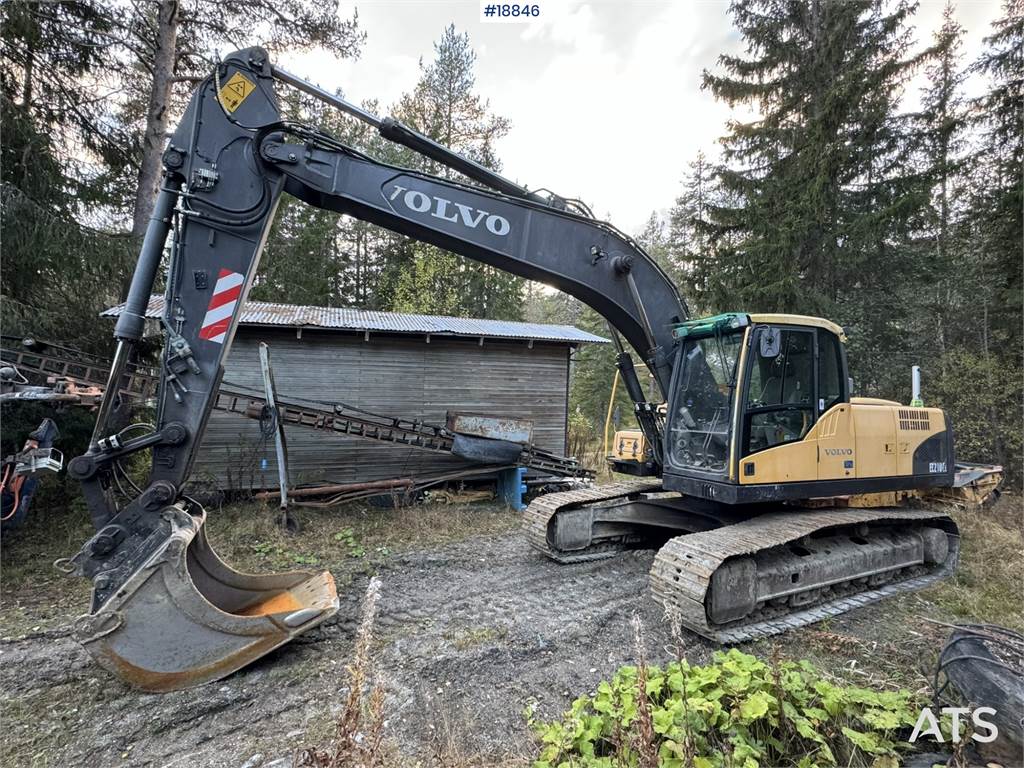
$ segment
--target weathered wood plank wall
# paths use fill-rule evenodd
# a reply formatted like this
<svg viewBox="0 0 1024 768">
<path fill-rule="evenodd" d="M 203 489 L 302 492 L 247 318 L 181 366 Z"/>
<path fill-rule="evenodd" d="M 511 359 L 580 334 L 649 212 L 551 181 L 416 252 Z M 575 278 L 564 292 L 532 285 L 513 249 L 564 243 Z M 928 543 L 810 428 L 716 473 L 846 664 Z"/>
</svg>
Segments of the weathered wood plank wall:
<svg viewBox="0 0 1024 768">
<path fill-rule="evenodd" d="M 432 336 L 428 344 L 424 337 L 372 335 L 368 342 L 359 334 L 304 330 L 300 340 L 292 329 L 241 326 L 226 366 L 225 381 L 262 389 L 258 358 L 258 342 L 269 343 L 276 385 L 281 396 L 344 403 L 379 413 L 443 424 L 447 410 L 531 419 L 534 423 L 534 441 L 539 447 L 562 453 L 565 449 L 569 344 L 540 342 L 484 340 Z M 466 463 L 441 454 L 293 427 L 286 427 L 292 485 L 307 482 L 357 482 L 458 468 Z M 235 415 L 213 412 L 193 474 L 224 489 L 275 488 L 277 480 L 273 440 L 262 441 L 258 422 Z"/>
</svg>

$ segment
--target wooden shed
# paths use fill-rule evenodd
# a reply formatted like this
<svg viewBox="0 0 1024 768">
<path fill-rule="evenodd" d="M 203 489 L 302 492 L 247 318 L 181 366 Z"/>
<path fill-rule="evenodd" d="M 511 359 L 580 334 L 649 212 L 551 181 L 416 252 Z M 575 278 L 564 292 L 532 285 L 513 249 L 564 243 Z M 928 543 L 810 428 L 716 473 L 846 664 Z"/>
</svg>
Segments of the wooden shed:
<svg viewBox="0 0 1024 768">
<path fill-rule="evenodd" d="M 608 343 L 605 339 L 569 326 L 406 314 L 249 301 L 242 309 L 239 326 L 226 366 L 224 381 L 262 390 L 257 345 L 267 342 L 279 396 L 349 405 L 376 413 L 444 425 L 447 411 L 531 420 L 535 445 L 560 454 L 567 450 L 568 393 L 572 350 L 582 343 Z M 291 484 L 314 482 L 350 483 L 420 474 L 435 474 L 467 465 L 460 459 L 427 451 L 290 426 L 286 428 Z M 259 423 L 233 414 L 213 412 L 194 471 L 222 489 L 241 490 L 277 487 L 273 440 L 262 437 Z M 146 317 L 157 318 L 163 313 L 163 297 L 152 297 Z M 120 306 L 102 313 L 116 317 Z"/>
</svg>

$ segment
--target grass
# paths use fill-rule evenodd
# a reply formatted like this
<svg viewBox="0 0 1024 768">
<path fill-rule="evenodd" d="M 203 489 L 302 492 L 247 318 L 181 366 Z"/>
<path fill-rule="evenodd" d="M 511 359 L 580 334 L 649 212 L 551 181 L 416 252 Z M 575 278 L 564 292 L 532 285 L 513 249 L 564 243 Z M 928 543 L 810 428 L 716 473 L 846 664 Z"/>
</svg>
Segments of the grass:
<svg viewBox="0 0 1024 768">
<path fill-rule="evenodd" d="M 990 507 L 975 511 L 956 511 L 952 513 L 961 530 L 962 546 L 960 567 L 954 576 L 935 589 L 933 598 L 940 607 L 961 621 L 993 623 L 1024 632 L 1024 601 L 1020 588 L 1024 581 L 1024 512 L 1020 496 L 1006 494 Z"/>
<path fill-rule="evenodd" d="M 287 534 L 275 522 L 276 506 L 246 501 L 208 509 L 207 534 L 219 554 L 236 569 L 255 572 L 323 567 L 333 571 L 343 585 L 354 573 L 373 573 L 381 563 L 403 551 L 436 547 L 471 536 L 501 534 L 518 528 L 520 518 L 498 503 L 420 505 L 394 509 L 377 508 L 358 503 L 331 509 L 300 508 L 295 511 L 303 527 L 298 535 Z M 86 580 L 61 574 L 51 566 L 56 559 L 73 555 L 94 532 L 81 498 L 62 504 L 59 500 L 65 497 L 55 489 L 49 494 L 41 493 L 24 525 L 5 535 L 0 545 L 2 560 L 0 637 L 17 637 L 60 628 L 88 610 L 90 586 Z"/>
<path fill-rule="evenodd" d="M 419 505 L 396 509 L 376 508 L 357 503 L 333 509 L 302 508 L 295 511 L 303 527 L 299 534 L 287 534 L 274 521 L 276 509 L 268 505 L 245 503 L 231 505 L 209 512 L 207 532 L 217 552 L 236 567 L 259 570 L 316 566 L 344 572 L 373 570 L 375 564 L 403 551 L 435 547 L 472 536 L 505 533 L 519 526 L 519 517 L 500 504 L 461 504 Z"/>
<path fill-rule="evenodd" d="M 0 637 L 18 636 L 51 630 L 67 623 L 88 610 L 90 586 L 84 579 L 63 575 L 52 566 L 58 558 L 73 556 L 94 532 L 83 500 L 79 497 L 68 503 L 62 501 L 67 498 L 62 489 L 43 483 L 25 524 L 16 530 L 4 534 L 0 546 Z"/>
<path fill-rule="evenodd" d="M 380 581 L 374 577 L 369 583 L 363 602 L 363 608 L 351 662 L 346 666 L 348 690 L 345 704 L 338 718 L 332 740 L 325 746 L 315 745 L 300 749 L 293 759 L 293 764 L 301 768 L 382 768 L 387 764 L 389 756 L 383 741 L 385 724 L 384 715 L 384 690 L 374 682 L 371 668 L 374 625 L 380 592 Z"/>
<path fill-rule="evenodd" d="M 444 638 L 454 646 L 457 650 L 462 651 L 495 642 L 505 640 L 508 636 L 508 628 L 503 626 L 497 627 L 473 627 L 452 629 L 445 632 Z"/>
<path fill-rule="evenodd" d="M 10 699 L 4 702 L 4 717 L 8 725 L 5 734 L 4 758 L 14 764 L 26 766 L 45 766 L 49 764 L 49 753 L 60 746 L 60 733 L 54 728 L 41 729 L 37 726 L 41 719 L 40 709 L 52 714 L 54 707 L 53 702 L 44 700 L 39 696 L 28 699 Z"/>
</svg>

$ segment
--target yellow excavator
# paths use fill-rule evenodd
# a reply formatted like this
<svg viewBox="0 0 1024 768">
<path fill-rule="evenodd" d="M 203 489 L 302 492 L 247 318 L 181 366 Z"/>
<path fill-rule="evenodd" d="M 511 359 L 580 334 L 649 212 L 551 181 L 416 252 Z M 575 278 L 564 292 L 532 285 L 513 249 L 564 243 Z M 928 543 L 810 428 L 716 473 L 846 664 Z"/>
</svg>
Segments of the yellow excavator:
<svg viewBox="0 0 1024 768">
<path fill-rule="evenodd" d="M 609 322 L 619 371 L 650 454 L 634 481 L 540 496 L 523 513 L 527 540 L 547 556 L 565 563 L 608 557 L 627 547 L 660 546 L 651 574 L 653 593 L 689 629 L 728 643 L 778 632 L 940 579 L 955 567 L 960 538 L 954 521 L 938 509 L 902 505 L 907 492 L 956 486 L 951 426 L 941 411 L 852 398 L 840 328 L 817 318 L 732 314 L 693 320 L 676 285 L 635 241 L 591 213 L 582 202 L 522 187 L 389 118 L 381 119 L 275 66 L 263 49 L 233 52 L 200 82 L 163 156 L 164 177 L 123 310 L 115 326 L 116 349 L 89 450 L 69 463 L 68 473 L 79 481 L 97 533 L 59 567 L 92 581 L 92 605 L 76 626 L 76 636 L 103 667 L 146 690 L 169 691 L 221 678 L 329 618 L 340 606 L 330 573 L 241 574 L 219 559 L 205 538 L 205 509 L 188 494 L 187 483 L 209 415 L 224 394 L 219 389 L 240 313 L 283 192 L 319 208 L 340 212 L 562 290 L 590 305 Z M 275 90 L 283 84 L 296 88 L 374 127 L 381 134 L 458 173 L 453 180 L 388 165 L 312 126 L 282 119 Z M 154 422 L 116 429 L 111 413 L 133 349 L 142 339 L 149 297 L 168 245 L 157 407 Z M 123 461 L 143 450 L 152 456 L 149 480 L 142 488 L 124 483 Z M 650 373 L 659 396 L 649 403 L 634 367 L 634 353 Z M 867 508 L 847 502 L 875 494 Z"/>
<path fill-rule="evenodd" d="M 729 327 L 742 351 L 736 360 L 728 360 L 730 348 L 706 341 L 706 349 L 726 355 L 725 364 L 736 372 L 735 393 L 746 395 L 731 406 L 737 415 L 735 424 L 723 424 L 719 413 L 712 419 L 713 427 L 701 438 L 688 417 L 675 430 L 678 446 L 693 467 L 719 467 L 724 456 L 735 470 L 726 474 L 734 489 L 716 488 L 712 496 L 733 504 L 759 500 L 757 486 L 772 499 L 823 499 L 852 508 L 893 505 L 910 498 L 928 500 L 937 498 L 964 506 L 982 504 L 997 491 L 1002 478 L 1000 466 L 951 463 L 953 437 L 941 408 L 925 408 L 920 398 L 920 371 L 913 367 L 913 395 L 909 406 L 885 399 L 852 396 L 853 380 L 846 374 L 845 331 L 830 320 L 802 315 L 730 313 L 686 324 L 679 338 L 713 338 L 715 325 Z M 640 429 L 617 429 L 606 456 L 612 472 L 642 476 L 653 473 L 653 450 Z M 720 363 L 709 366 L 721 396 L 730 394 Z M 954 470 L 952 484 L 943 475 Z M 811 407 L 811 391 L 816 394 L 816 406 Z M 714 456 L 725 445 L 727 453 Z M 664 418 L 667 407 L 658 407 Z"/>
<path fill-rule="evenodd" d="M 668 402 L 650 408 L 665 425 L 661 444 L 642 429 L 617 430 L 607 458 L 613 472 L 663 478 L 659 483 L 625 483 L 550 495 L 534 501 L 526 516 L 532 544 L 560 563 L 594 559 L 628 546 L 660 546 L 650 576 L 655 598 L 688 629 L 721 642 L 737 642 L 774 634 L 934 582 L 954 569 L 960 542 L 954 521 L 934 508 L 937 500 L 970 505 L 982 503 L 999 489 L 1001 467 L 955 463 L 952 429 L 942 409 L 922 407 L 916 369 L 913 405 L 852 395 L 853 383 L 847 372 L 844 329 L 829 320 L 802 315 L 728 313 L 673 325 L 678 352 Z"/>
</svg>

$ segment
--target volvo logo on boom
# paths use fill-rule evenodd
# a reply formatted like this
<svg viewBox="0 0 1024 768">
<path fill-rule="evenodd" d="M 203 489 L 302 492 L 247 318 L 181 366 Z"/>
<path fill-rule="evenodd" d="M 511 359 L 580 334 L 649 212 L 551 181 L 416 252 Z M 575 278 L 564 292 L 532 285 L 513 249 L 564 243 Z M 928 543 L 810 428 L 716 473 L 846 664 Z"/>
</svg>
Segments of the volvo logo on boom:
<svg viewBox="0 0 1024 768">
<path fill-rule="evenodd" d="M 434 218 L 460 224 L 470 229 L 477 229 L 482 222 L 487 231 L 498 236 L 508 235 L 511 228 L 510 222 L 502 216 L 436 196 L 430 196 L 417 190 L 412 190 L 395 183 L 388 199 L 392 202 L 399 201 L 407 208 L 418 213 L 429 213 Z"/>
</svg>

